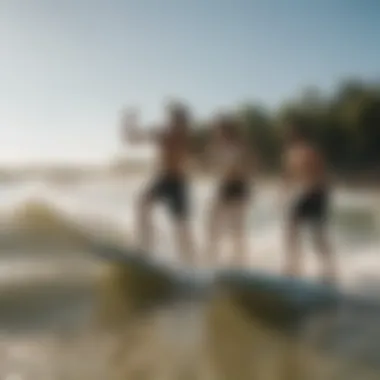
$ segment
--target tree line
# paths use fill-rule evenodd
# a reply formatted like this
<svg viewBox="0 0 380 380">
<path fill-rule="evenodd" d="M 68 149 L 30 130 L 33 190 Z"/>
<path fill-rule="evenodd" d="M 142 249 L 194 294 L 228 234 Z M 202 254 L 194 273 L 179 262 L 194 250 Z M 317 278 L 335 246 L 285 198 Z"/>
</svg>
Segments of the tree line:
<svg viewBox="0 0 380 380">
<path fill-rule="evenodd" d="M 298 96 L 291 100 L 287 101 L 275 110 L 249 103 L 236 107 L 232 111 L 241 121 L 252 149 L 257 152 L 264 170 L 275 172 L 279 167 L 284 128 L 289 123 L 295 121 L 302 124 L 314 141 L 324 153 L 331 170 L 338 175 L 368 178 L 380 177 L 380 83 L 369 83 L 358 80 L 347 80 L 342 82 L 330 93 L 324 93 L 320 89 L 310 87 L 306 89 Z M 197 127 L 194 133 L 194 149 L 201 154 L 211 129 L 205 124 Z"/>
</svg>

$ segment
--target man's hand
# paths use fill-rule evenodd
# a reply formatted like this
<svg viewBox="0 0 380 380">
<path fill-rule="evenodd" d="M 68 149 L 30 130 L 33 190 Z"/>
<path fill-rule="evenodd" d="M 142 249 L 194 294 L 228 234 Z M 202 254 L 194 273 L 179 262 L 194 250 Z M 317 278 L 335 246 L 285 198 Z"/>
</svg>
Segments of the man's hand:
<svg viewBox="0 0 380 380">
<path fill-rule="evenodd" d="M 141 128 L 137 111 L 132 109 L 132 110 L 126 110 L 122 116 L 122 140 L 131 143 L 142 143 L 156 141 L 159 139 L 160 135 L 159 129 L 145 128 Z"/>
</svg>

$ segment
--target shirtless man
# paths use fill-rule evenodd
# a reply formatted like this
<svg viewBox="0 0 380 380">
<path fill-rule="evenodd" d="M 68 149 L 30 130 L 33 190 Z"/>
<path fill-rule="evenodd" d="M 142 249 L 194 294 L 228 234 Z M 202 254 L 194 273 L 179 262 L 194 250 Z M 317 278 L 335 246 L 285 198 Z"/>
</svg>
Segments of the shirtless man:
<svg viewBox="0 0 380 380">
<path fill-rule="evenodd" d="M 314 246 L 319 255 L 322 266 L 322 277 L 327 283 L 336 281 L 335 264 L 326 232 L 326 227 L 329 211 L 330 194 L 325 165 L 322 155 L 309 141 L 301 128 L 295 124 L 290 126 L 286 133 L 286 148 L 284 158 L 284 175 L 285 195 L 288 191 L 290 186 L 294 186 L 297 194 L 291 205 L 287 220 L 286 239 L 286 274 L 292 276 L 300 276 L 301 268 L 301 260 L 299 246 L 299 229 L 305 225 L 312 227 L 313 239 Z"/>
<path fill-rule="evenodd" d="M 168 121 L 163 129 L 156 131 L 144 132 L 137 128 L 134 122 L 130 120 L 126 123 L 128 140 L 131 142 L 152 141 L 158 145 L 158 172 L 153 179 L 152 183 L 143 192 L 138 203 L 138 225 L 139 247 L 146 252 L 151 252 L 153 240 L 152 209 L 156 202 L 164 202 L 173 220 L 174 234 L 177 240 L 178 249 L 187 263 L 192 263 L 194 259 L 192 249 L 192 241 L 188 224 L 189 210 L 187 167 L 187 162 L 189 151 L 189 138 L 190 118 L 187 109 L 181 104 L 171 104 L 168 108 Z"/>
<path fill-rule="evenodd" d="M 208 151 L 214 167 L 217 171 L 218 183 L 209 213 L 208 237 L 205 255 L 211 263 L 217 256 L 223 237 L 231 243 L 233 261 L 238 265 L 245 265 L 249 252 L 247 240 L 246 221 L 251 199 L 251 183 L 254 164 L 253 155 L 247 144 L 238 121 L 231 115 L 222 115 L 216 118 L 213 131 L 214 135 L 210 142 Z"/>
</svg>

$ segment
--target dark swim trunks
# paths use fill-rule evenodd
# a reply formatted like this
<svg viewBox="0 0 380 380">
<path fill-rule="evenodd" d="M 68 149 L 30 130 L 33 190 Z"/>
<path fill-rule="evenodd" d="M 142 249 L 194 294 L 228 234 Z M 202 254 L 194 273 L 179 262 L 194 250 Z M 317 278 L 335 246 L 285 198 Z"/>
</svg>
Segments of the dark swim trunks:
<svg viewBox="0 0 380 380">
<path fill-rule="evenodd" d="M 149 195 L 153 200 L 162 201 L 166 204 L 173 217 L 179 219 L 183 219 L 188 216 L 189 208 L 188 185 L 187 179 L 183 176 L 169 173 L 164 173 L 155 180 L 149 191 Z"/>
<path fill-rule="evenodd" d="M 291 208 L 291 221 L 298 223 L 310 223 L 322 225 L 324 224 L 328 217 L 329 201 L 329 193 L 328 189 L 324 186 L 319 186 L 308 190 L 303 193 L 296 199 Z"/>
<path fill-rule="evenodd" d="M 236 180 L 229 180 L 225 181 L 220 185 L 219 192 L 219 196 L 222 201 L 228 203 L 232 201 L 243 201 L 247 199 L 250 194 L 249 184 L 246 180 L 242 179 L 238 179 Z"/>
</svg>

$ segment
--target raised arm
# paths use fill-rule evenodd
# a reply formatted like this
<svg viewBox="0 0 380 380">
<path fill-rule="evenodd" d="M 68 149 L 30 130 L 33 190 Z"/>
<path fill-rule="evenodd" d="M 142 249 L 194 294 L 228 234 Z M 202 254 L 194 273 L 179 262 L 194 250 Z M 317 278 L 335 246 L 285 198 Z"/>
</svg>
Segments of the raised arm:
<svg viewBox="0 0 380 380">
<path fill-rule="evenodd" d="M 160 135 L 160 133 L 158 130 L 146 129 L 145 130 L 140 126 L 137 112 L 133 110 L 128 110 L 123 112 L 122 119 L 122 137 L 123 141 L 130 143 L 135 143 L 139 144 L 149 142 L 156 142 Z"/>
</svg>

